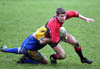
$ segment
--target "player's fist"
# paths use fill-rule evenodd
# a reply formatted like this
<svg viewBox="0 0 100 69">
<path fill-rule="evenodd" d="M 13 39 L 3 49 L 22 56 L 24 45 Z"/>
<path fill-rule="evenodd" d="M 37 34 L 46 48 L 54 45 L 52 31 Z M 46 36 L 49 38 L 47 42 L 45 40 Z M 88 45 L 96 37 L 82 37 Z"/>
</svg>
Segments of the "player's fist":
<svg viewBox="0 0 100 69">
<path fill-rule="evenodd" d="M 86 22 L 91 23 L 89 22 L 94 22 L 95 20 L 91 18 L 87 18 L 86 21 Z"/>
</svg>

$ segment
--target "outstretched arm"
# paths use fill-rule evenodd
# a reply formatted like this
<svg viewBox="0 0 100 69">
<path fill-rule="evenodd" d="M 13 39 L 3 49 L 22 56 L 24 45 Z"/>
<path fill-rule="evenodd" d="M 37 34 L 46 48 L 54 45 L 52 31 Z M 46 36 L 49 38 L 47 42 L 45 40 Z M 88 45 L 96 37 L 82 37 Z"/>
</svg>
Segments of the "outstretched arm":
<svg viewBox="0 0 100 69">
<path fill-rule="evenodd" d="M 80 17 L 83 21 L 84 20 L 89 23 L 92 22 L 94 22 L 94 19 L 85 17 L 86 16 L 82 16 L 80 13 L 79 15 L 79 19 Z"/>
</svg>

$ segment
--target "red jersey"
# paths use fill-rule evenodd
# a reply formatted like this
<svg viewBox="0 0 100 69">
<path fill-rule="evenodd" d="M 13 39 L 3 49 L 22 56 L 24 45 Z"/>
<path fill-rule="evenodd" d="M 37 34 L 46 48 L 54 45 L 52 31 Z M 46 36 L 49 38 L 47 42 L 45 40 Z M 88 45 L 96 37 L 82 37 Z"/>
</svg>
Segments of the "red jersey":
<svg viewBox="0 0 100 69">
<path fill-rule="evenodd" d="M 47 26 L 48 27 L 50 32 L 50 36 L 52 40 L 52 43 L 58 43 L 60 40 L 59 32 L 60 28 L 64 23 L 62 23 L 60 24 L 56 16 L 55 16 L 49 20 Z M 73 17 L 78 17 L 79 15 L 77 11 L 75 11 L 69 10 L 71 11 L 66 11 L 66 20 Z"/>
</svg>

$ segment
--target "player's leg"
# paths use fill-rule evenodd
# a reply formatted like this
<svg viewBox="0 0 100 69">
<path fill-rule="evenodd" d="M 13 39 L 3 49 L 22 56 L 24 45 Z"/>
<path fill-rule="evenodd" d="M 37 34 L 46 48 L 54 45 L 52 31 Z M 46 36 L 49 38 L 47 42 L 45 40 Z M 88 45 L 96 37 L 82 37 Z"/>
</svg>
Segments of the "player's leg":
<svg viewBox="0 0 100 69">
<path fill-rule="evenodd" d="M 48 59 L 39 52 L 30 50 L 29 52 L 28 50 L 29 57 L 32 61 L 33 60 L 40 62 L 38 63 L 47 64 L 48 63 Z"/>
<path fill-rule="evenodd" d="M 10 53 L 21 54 L 21 48 L 20 47 L 16 48 L 6 48 L 8 47 L 4 45 L 4 47 L 3 45 L 0 49 L 0 51 Z"/>
<path fill-rule="evenodd" d="M 40 64 L 41 63 L 35 60 L 33 60 L 29 58 L 24 55 L 22 56 L 18 59 L 17 63 L 25 64 L 26 63 L 36 64 Z"/>
<path fill-rule="evenodd" d="M 91 64 L 92 62 L 92 61 L 83 56 L 82 50 L 81 46 L 75 38 L 75 37 L 68 33 L 66 33 L 66 35 L 67 39 L 63 41 L 70 44 L 74 47 L 75 51 L 78 55 L 80 58 L 82 63 L 86 63 Z"/>
<path fill-rule="evenodd" d="M 66 58 L 66 56 L 65 52 L 61 46 L 59 43 L 57 46 L 52 49 L 56 52 L 56 54 L 52 54 L 50 57 L 51 63 L 57 64 L 57 59 L 60 60 Z"/>
<path fill-rule="evenodd" d="M 22 48 L 22 52 L 27 59 L 26 59 L 23 61 L 25 62 L 21 61 L 23 63 L 32 63 L 37 64 L 38 63 L 47 64 L 48 63 L 48 59 L 44 56 L 40 54 L 40 52 L 26 49 L 25 47 L 23 50 Z"/>
<path fill-rule="evenodd" d="M 34 60 L 32 60 L 29 58 L 23 55 L 24 56 L 22 56 L 18 59 L 17 63 L 25 64 L 26 63 L 39 64 L 39 62 Z"/>
<path fill-rule="evenodd" d="M 42 54 L 42 59 L 41 63 L 39 58 L 39 60 L 35 60 L 34 58 L 34 60 L 29 58 L 26 58 L 24 61 L 24 63 L 29 63 L 38 64 L 42 63 L 43 64 L 47 64 L 48 63 L 48 59 L 44 56 Z"/>
</svg>

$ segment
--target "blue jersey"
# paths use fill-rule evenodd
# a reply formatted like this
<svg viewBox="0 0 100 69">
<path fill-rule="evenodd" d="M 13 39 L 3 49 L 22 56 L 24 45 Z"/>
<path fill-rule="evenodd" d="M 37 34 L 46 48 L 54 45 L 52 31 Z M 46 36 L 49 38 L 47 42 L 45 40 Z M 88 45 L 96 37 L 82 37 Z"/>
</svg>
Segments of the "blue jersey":
<svg viewBox="0 0 100 69">
<path fill-rule="evenodd" d="M 21 47 L 23 51 L 23 48 L 25 48 L 29 50 L 33 50 L 36 51 L 44 47 L 46 45 L 40 45 L 39 40 L 36 39 L 33 35 L 32 33 L 31 35 L 24 40 Z"/>
</svg>

